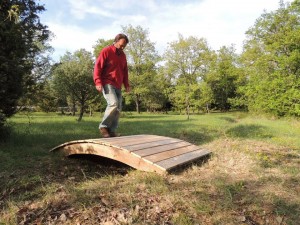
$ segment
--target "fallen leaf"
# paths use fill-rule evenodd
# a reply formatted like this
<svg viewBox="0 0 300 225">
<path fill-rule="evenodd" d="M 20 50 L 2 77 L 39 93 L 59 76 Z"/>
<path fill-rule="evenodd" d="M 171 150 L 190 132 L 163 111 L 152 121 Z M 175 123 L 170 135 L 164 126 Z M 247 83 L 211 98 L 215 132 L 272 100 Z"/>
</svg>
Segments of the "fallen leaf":
<svg viewBox="0 0 300 225">
<path fill-rule="evenodd" d="M 237 221 L 244 222 L 246 221 L 246 217 L 244 216 L 239 216 L 237 219 L 239 220 Z"/>
<path fill-rule="evenodd" d="M 280 225 L 283 221 L 283 217 L 277 216 L 276 219 L 276 220 Z"/>
<path fill-rule="evenodd" d="M 140 210 L 140 206 L 138 205 L 136 205 L 134 211 L 136 212 L 134 213 L 138 215 Z"/>
<path fill-rule="evenodd" d="M 101 224 L 105 225 L 114 225 L 114 223 L 110 221 L 108 221 Z"/>
<path fill-rule="evenodd" d="M 59 220 L 63 222 L 67 221 L 67 216 L 65 214 L 61 214 L 61 217 L 60 215 Z"/>
<path fill-rule="evenodd" d="M 109 205 L 109 201 L 107 199 L 103 198 L 100 199 L 102 203 L 106 206 Z"/>
</svg>

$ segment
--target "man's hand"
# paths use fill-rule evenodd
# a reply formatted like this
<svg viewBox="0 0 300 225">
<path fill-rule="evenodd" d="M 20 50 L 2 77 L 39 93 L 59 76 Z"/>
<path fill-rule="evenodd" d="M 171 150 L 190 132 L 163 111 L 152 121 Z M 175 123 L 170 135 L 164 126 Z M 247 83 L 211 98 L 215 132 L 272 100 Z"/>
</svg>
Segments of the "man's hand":
<svg viewBox="0 0 300 225">
<path fill-rule="evenodd" d="M 126 87 L 125 89 L 127 93 L 130 93 L 131 89 L 130 87 Z"/>
<path fill-rule="evenodd" d="M 97 84 L 96 89 L 101 93 L 103 88 L 102 85 L 98 85 Z"/>
</svg>

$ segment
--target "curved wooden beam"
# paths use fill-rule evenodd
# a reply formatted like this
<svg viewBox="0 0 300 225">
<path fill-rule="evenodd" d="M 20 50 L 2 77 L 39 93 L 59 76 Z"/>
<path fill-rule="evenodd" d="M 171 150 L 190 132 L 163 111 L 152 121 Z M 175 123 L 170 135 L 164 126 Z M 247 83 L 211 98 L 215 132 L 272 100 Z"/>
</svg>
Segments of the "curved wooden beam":
<svg viewBox="0 0 300 225">
<path fill-rule="evenodd" d="M 90 154 L 97 155 L 119 161 L 132 167 L 139 170 L 151 172 L 164 173 L 178 166 L 189 163 L 210 154 L 211 152 L 200 147 L 179 139 L 154 135 L 133 135 L 131 136 L 126 136 L 111 138 L 105 138 L 81 140 L 68 142 L 51 149 L 50 151 L 55 151 L 59 150 L 64 152 L 66 156 L 77 154 Z"/>
</svg>

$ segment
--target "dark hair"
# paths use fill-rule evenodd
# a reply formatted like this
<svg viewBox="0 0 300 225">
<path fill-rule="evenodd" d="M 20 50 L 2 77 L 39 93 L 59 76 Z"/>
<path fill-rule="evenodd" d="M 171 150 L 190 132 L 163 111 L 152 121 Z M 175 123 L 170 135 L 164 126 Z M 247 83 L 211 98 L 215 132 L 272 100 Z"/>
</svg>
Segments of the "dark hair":
<svg viewBox="0 0 300 225">
<path fill-rule="evenodd" d="M 121 33 L 117 35 L 116 36 L 114 40 L 114 42 L 117 42 L 121 39 L 125 39 L 125 40 L 128 45 L 129 41 L 128 37 L 124 34 Z"/>
</svg>

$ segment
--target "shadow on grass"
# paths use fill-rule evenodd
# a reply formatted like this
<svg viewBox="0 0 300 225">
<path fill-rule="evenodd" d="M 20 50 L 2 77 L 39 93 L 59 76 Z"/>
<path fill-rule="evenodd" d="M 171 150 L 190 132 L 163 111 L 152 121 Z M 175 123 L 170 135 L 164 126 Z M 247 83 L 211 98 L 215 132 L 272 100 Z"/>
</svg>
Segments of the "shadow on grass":
<svg viewBox="0 0 300 225">
<path fill-rule="evenodd" d="M 229 129 L 225 132 L 231 137 L 238 138 L 249 138 L 253 139 L 258 138 L 271 138 L 272 136 L 266 127 L 259 125 L 253 125 L 249 124 L 251 125 L 239 125 Z"/>
<path fill-rule="evenodd" d="M 221 135 L 218 130 L 214 129 L 207 128 L 206 126 L 197 126 L 191 127 L 190 121 L 183 121 L 171 120 L 165 121 L 147 120 L 147 124 L 145 126 L 145 121 L 136 121 L 133 123 L 127 121 L 123 122 L 119 129 L 122 135 L 131 135 L 148 134 L 157 135 L 175 138 L 181 139 L 198 145 L 207 143 L 213 141 Z"/>
<path fill-rule="evenodd" d="M 133 169 L 133 168 L 121 162 L 112 159 L 91 154 L 75 154 L 67 157 L 80 163 L 82 161 L 84 161 L 84 163 L 89 163 L 95 166 L 97 166 L 100 171 L 98 172 L 104 172 L 98 174 L 111 175 L 116 174 L 121 175 L 125 175 L 127 174 L 129 170 Z"/>
<path fill-rule="evenodd" d="M 237 120 L 233 118 L 229 117 L 219 117 L 219 119 L 224 120 L 230 123 L 237 123 Z"/>
<path fill-rule="evenodd" d="M 159 114 L 147 115 L 139 114 L 141 115 L 136 114 L 134 115 L 121 115 L 121 119 L 124 118 L 137 119 L 141 120 L 146 119 L 144 120 L 152 119 L 150 120 L 156 119 L 160 120 L 159 119 L 167 118 L 170 116 L 167 114 Z"/>
<path fill-rule="evenodd" d="M 205 156 L 191 162 L 189 162 L 180 166 L 174 168 L 169 171 L 169 174 L 179 175 L 186 171 L 186 170 L 190 169 L 195 166 L 200 167 L 208 162 L 212 155 L 211 156 L 212 152 L 211 154 Z"/>
</svg>

